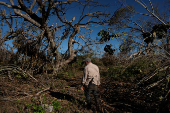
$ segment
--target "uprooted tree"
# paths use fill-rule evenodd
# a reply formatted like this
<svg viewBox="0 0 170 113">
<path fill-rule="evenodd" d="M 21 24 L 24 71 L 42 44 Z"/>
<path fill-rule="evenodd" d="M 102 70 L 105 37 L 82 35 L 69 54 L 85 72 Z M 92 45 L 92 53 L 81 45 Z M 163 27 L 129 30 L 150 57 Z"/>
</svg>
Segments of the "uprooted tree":
<svg viewBox="0 0 170 113">
<path fill-rule="evenodd" d="M 36 65 L 39 59 L 41 59 L 41 62 L 44 62 L 53 64 L 53 71 L 55 72 L 62 68 L 65 65 L 72 61 L 75 55 L 91 45 L 96 44 L 103 43 L 90 37 L 91 29 L 90 29 L 94 24 L 101 25 L 106 21 L 105 19 L 108 15 L 100 11 L 92 9 L 95 7 L 105 7 L 97 2 L 93 2 L 93 0 L 87 0 L 83 1 L 75 0 L 67 0 L 63 1 L 53 0 L 21 0 L 13 1 L 15 0 L 11 0 L 4 2 L 0 1 L 1 9 L 1 14 L 0 12 L 1 20 L 1 30 L 0 39 L 1 39 L 0 43 L 2 50 L 6 50 L 17 58 L 12 60 L 16 62 L 22 55 L 22 59 L 25 59 L 25 61 L 30 62 L 27 59 L 36 60 Z M 64 41 L 64 47 L 67 48 L 63 53 L 59 52 L 63 45 Z M 13 48 L 9 43 L 5 43 L 10 40 L 14 41 L 12 42 Z M 43 65 L 45 63 L 40 63 Z"/>
</svg>

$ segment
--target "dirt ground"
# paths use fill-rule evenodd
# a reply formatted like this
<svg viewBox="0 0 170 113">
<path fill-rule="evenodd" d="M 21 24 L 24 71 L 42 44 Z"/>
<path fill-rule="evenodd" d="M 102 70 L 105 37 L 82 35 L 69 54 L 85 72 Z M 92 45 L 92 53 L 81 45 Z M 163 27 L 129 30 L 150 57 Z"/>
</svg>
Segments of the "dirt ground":
<svg viewBox="0 0 170 113">
<path fill-rule="evenodd" d="M 11 76 L 11 81 L 7 75 L 2 75 L 0 79 L 1 79 L 0 84 L 0 113 L 39 113 L 35 111 L 35 106 L 46 104 L 50 105 L 52 102 L 56 101 L 60 103 L 60 106 L 56 112 L 57 113 L 97 113 L 95 105 L 93 95 L 92 98 L 92 109 L 87 109 L 85 100 L 84 92 L 80 90 L 83 71 L 75 71 L 74 76 L 70 76 L 63 74 L 58 74 L 57 76 L 51 75 L 36 75 L 35 78 L 39 81 L 37 82 L 31 78 L 24 79 L 22 78 L 18 78 Z M 142 98 L 138 96 L 137 92 L 135 90 L 133 91 L 135 84 L 115 81 L 106 76 L 101 76 L 101 84 L 99 88 L 100 100 L 100 113 L 133 113 L 141 111 L 141 112 L 145 111 L 145 106 L 149 106 L 154 107 L 151 101 L 148 105 Z"/>
</svg>

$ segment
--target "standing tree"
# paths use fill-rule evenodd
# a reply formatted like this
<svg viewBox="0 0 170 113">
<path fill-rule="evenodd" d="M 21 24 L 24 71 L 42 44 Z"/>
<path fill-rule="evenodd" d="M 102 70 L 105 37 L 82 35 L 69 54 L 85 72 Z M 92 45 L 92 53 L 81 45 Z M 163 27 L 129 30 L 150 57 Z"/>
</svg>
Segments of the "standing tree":
<svg viewBox="0 0 170 113">
<path fill-rule="evenodd" d="M 87 47 L 94 44 L 98 44 L 103 43 L 90 37 L 91 30 L 90 28 L 95 24 L 102 25 L 105 21 L 106 14 L 93 8 L 105 7 L 99 3 L 92 0 L 83 0 L 85 1 L 77 0 L 45 0 L 9 0 L 9 3 L 7 0 L 6 2 L 0 1 L 1 9 L 1 29 L 7 30 L 6 34 L 1 34 L 0 37 L 1 40 L 0 43 L 2 46 L 7 40 L 12 40 L 14 46 L 17 50 L 17 53 L 26 55 L 27 57 L 36 58 L 40 58 L 48 62 L 46 55 L 50 56 L 53 61 L 54 59 L 54 72 L 58 71 L 62 67 L 72 61 L 76 53 L 80 52 Z M 64 44 L 67 49 L 64 54 L 65 57 L 62 59 L 58 49 Z M 8 26 L 8 28 L 5 27 Z M 89 33 L 89 35 L 86 34 Z"/>
</svg>

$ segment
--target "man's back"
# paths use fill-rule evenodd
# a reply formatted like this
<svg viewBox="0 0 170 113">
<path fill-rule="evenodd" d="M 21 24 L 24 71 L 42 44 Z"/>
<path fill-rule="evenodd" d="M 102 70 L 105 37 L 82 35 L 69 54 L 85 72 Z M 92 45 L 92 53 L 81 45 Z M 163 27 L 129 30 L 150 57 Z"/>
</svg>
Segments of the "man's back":
<svg viewBox="0 0 170 113">
<path fill-rule="evenodd" d="M 87 82 L 91 82 L 92 79 L 92 83 L 96 85 L 100 85 L 100 75 L 98 66 L 92 63 L 90 63 L 85 67 L 84 74 L 87 74 L 84 76 L 87 76 Z"/>
</svg>

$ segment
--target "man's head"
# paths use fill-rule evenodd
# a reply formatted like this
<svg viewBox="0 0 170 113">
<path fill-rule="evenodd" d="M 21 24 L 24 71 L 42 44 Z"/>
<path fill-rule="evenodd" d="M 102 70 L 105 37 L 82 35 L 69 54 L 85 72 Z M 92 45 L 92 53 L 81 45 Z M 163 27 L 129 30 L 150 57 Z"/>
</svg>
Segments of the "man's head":
<svg viewBox="0 0 170 113">
<path fill-rule="evenodd" d="M 91 61 L 91 59 L 90 58 L 86 58 L 86 59 L 82 61 L 85 62 L 86 65 L 90 63 Z"/>
</svg>

